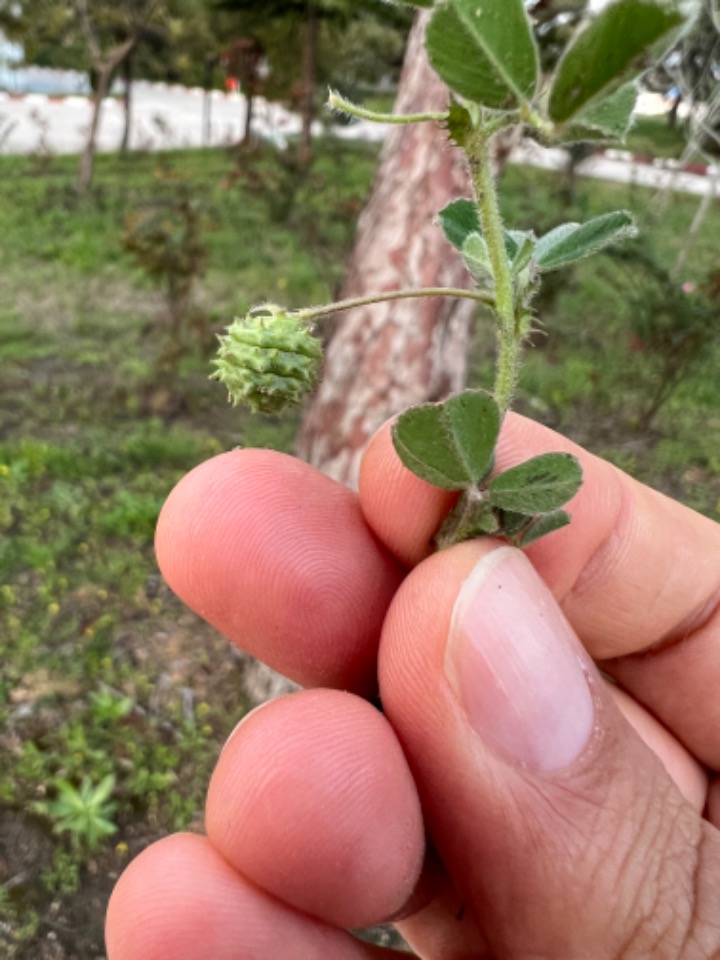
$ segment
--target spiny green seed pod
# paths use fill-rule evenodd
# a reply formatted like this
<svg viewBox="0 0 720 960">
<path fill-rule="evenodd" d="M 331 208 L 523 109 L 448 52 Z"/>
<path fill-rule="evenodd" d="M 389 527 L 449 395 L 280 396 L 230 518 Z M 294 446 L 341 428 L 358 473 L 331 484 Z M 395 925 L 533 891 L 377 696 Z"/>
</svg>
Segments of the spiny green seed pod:
<svg viewBox="0 0 720 960">
<path fill-rule="evenodd" d="M 226 385 L 230 400 L 234 405 L 245 404 L 254 412 L 275 413 L 290 405 L 297 403 L 317 385 L 322 358 L 322 347 L 320 341 L 312 335 L 310 325 L 299 317 L 274 304 L 265 304 L 252 310 L 244 317 L 235 319 L 224 335 L 219 337 L 220 349 L 214 363 L 217 369 L 212 377 Z"/>
</svg>

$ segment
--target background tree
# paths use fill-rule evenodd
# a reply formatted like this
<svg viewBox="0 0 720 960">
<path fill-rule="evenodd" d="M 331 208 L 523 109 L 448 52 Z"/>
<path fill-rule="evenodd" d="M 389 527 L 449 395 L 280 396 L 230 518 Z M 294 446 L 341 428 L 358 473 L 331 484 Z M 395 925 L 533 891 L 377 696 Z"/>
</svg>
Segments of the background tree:
<svg viewBox="0 0 720 960">
<path fill-rule="evenodd" d="M 239 81 L 240 88 L 245 97 L 245 120 L 243 134 L 241 140 L 241 145 L 250 145 L 251 131 L 255 99 L 260 94 L 262 86 L 262 66 L 264 62 L 264 49 L 262 43 L 254 37 L 240 37 L 233 40 L 228 48 L 224 51 L 221 62 L 227 74 Z"/>
<path fill-rule="evenodd" d="M 62 69 L 89 70 L 84 41 L 79 30 L 76 16 L 71 4 L 57 0 L 26 0 L 22 4 L 7 0 L 0 0 L 0 27 L 9 38 L 23 44 L 25 63 Z"/>
<path fill-rule="evenodd" d="M 140 43 L 134 52 L 136 75 L 145 79 L 179 83 L 189 86 L 205 86 L 208 60 L 216 60 L 229 41 L 233 28 L 232 17 L 218 10 L 211 0 L 163 0 L 163 12 L 161 23 L 164 39 L 163 44 Z"/>
<path fill-rule="evenodd" d="M 232 34 L 233 16 L 218 10 L 212 0 L 158 0 L 132 52 L 135 74 L 146 79 L 182 83 L 192 87 L 202 85 L 205 74 L 205 61 L 208 55 L 217 56 Z M 0 0 L 0 28 L 23 45 L 25 62 L 41 66 L 92 72 L 92 66 L 84 36 L 80 32 L 75 0 L 23 0 L 22 4 L 11 0 Z M 125 0 L 114 4 L 109 0 L 90 0 L 88 7 L 91 18 L 103 44 L 124 35 L 131 19 L 138 19 L 137 14 L 148 0 Z"/>
<path fill-rule="evenodd" d="M 160 13 L 161 0 L 131 0 L 122 4 L 93 5 L 92 13 L 87 0 L 74 0 L 73 6 L 79 29 L 84 40 L 94 78 L 94 89 L 91 121 L 85 147 L 81 156 L 77 180 L 77 191 L 82 194 L 88 190 L 92 180 L 97 137 L 103 102 L 109 92 L 113 74 L 135 48 L 144 32 L 148 30 L 154 17 Z"/>
<path fill-rule="evenodd" d="M 24 44 L 26 61 L 59 67 L 64 66 L 87 71 L 91 74 L 93 90 L 91 119 L 85 147 L 81 155 L 76 185 L 81 194 L 91 185 L 97 137 L 103 102 L 109 91 L 114 73 L 135 48 L 143 35 L 161 22 L 166 10 L 163 0 L 125 0 L 121 4 L 110 0 L 96 0 L 90 5 L 87 0 L 26 0 L 21 4 L 0 0 L 0 24 L 9 36 Z"/>
<path fill-rule="evenodd" d="M 316 93 L 319 85 L 336 82 L 343 63 L 354 60 L 348 54 L 349 43 L 354 36 L 363 42 L 362 27 L 367 31 L 375 29 L 375 41 L 384 26 L 385 50 L 390 37 L 395 37 L 395 45 L 389 43 L 396 56 L 401 52 L 409 22 L 408 12 L 375 0 L 220 0 L 217 9 L 237 14 L 235 34 L 253 38 L 263 46 L 270 66 L 270 75 L 265 86 L 268 97 L 292 100 L 301 114 L 301 132 L 297 156 L 302 165 L 310 160 L 312 124 L 316 116 Z M 377 44 L 373 56 L 366 58 L 367 46 L 362 49 L 366 72 L 373 62 L 378 69 Z M 347 60 L 337 56 L 341 48 Z M 388 66 L 380 61 L 380 70 Z"/>
<path fill-rule="evenodd" d="M 121 153 L 125 153 L 129 150 L 133 108 L 133 85 L 138 57 L 138 53 L 146 49 L 156 51 L 163 50 L 168 44 L 168 37 L 166 32 L 163 28 L 150 26 L 142 29 L 138 32 L 137 42 L 121 63 L 119 70 L 121 74 L 124 93 L 125 118 L 122 138 L 119 149 Z"/>
</svg>

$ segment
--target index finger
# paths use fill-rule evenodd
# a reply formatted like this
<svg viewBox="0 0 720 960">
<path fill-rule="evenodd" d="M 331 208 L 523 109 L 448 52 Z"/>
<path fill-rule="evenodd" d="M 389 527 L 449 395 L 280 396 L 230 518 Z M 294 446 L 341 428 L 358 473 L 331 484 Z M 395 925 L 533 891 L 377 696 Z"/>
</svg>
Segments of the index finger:
<svg viewBox="0 0 720 960">
<path fill-rule="evenodd" d="M 304 686 L 339 687 L 368 697 L 376 693 L 376 654 L 385 613 L 405 571 L 380 544 L 363 519 L 356 494 L 293 457 L 273 451 L 246 449 L 223 454 L 197 466 L 173 489 L 160 515 L 156 535 L 156 554 L 166 582 L 185 603 L 242 649 Z"/>
<path fill-rule="evenodd" d="M 501 471 L 531 456 L 553 451 L 573 453 L 581 461 L 584 485 L 569 505 L 571 525 L 528 547 L 527 554 L 554 594 L 588 651 L 637 699 L 664 722 L 705 764 L 720 768 L 720 549 L 720 525 L 647 487 L 550 430 L 516 414 L 507 415 L 497 456 L 497 469 Z M 405 564 L 414 565 L 431 552 L 430 540 L 452 502 L 452 495 L 434 488 L 409 472 L 398 460 L 387 425 L 372 440 L 361 467 L 360 498 L 365 516 L 378 535 Z M 421 498 L 425 511 L 416 510 Z"/>
</svg>

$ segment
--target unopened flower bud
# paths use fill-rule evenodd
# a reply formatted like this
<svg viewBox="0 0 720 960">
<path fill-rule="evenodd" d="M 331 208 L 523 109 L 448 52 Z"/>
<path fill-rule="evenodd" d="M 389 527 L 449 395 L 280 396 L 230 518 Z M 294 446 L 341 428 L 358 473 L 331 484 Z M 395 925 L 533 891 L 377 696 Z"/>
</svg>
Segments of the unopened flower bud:
<svg viewBox="0 0 720 960">
<path fill-rule="evenodd" d="M 233 322 L 220 340 L 218 356 L 214 362 L 217 369 L 212 376 L 226 386 L 232 404 L 246 404 L 254 412 L 275 413 L 290 405 L 297 403 L 317 385 L 322 358 L 322 347 L 320 341 L 312 335 L 310 325 L 297 316 L 274 304 L 265 304 Z"/>
</svg>

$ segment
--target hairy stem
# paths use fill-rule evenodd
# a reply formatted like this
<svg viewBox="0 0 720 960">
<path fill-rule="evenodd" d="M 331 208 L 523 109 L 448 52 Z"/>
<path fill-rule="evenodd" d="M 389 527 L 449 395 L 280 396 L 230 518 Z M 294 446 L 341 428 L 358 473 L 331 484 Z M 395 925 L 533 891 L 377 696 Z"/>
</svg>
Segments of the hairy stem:
<svg viewBox="0 0 720 960">
<path fill-rule="evenodd" d="M 325 305 L 305 308 L 292 312 L 302 320 L 311 321 L 340 312 L 359 307 L 384 302 L 406 299 L 415 299 L 429 297 L 448 297 L 470 299 L 494 308 L 495 300 L 493 296 L 485 292 L 460 288 L 442 287 L 430 288 L 404 289 L 379 293 L 362 297 L 352 298 Z"/>
<path fill-rule="evenodd" d="M 468 145 L 467 149 L 484 238 L 487 245 L 495 286 L 495 301 L 494 308 L 498 321 L 497 337 L 498 351 L 494 392 L 495 399 L 503 413 L 510 407 L 519 375 L 521 335 L 517 328 L 515 302 L 510 263 L 505 243 L 504 233 L 493 172 L 490 145 L 490 137 L 487 130 L 480 129 Z"/>
<path fill-rule="evenodd" d="M 447 120 L 448 116 L 447 111 L 439 112 L 428 112 L 412 114 L 395 114 L 372 111 L 358 105 L 346 99 L 332 89 L 329 93 L 327 104 L 330 109 L 361 119 L 384 124 L 406 124 Z"/>
</svg>

